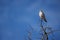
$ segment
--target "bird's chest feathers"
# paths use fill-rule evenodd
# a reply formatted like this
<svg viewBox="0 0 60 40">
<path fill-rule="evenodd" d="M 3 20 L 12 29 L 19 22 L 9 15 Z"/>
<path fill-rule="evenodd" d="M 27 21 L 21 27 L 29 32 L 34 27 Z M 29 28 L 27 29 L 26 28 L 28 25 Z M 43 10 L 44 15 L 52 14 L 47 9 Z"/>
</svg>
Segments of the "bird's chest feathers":
<svg viewBox="0 0 60 40">
<path fill-rule="evenodd" d="M 44 16 L 42 12 L 41 11 L 40 16 L 43 20 Z"/>
</svg>

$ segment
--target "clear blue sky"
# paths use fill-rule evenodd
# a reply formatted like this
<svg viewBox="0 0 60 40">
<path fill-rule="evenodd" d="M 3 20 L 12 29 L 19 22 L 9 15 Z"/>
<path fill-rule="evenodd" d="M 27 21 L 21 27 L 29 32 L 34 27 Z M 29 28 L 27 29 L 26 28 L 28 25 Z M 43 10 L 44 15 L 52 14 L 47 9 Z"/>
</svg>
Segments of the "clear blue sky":
<svg viewBox="0 0 60 40">
<path fill-rule="evenodd" d="M 39 28 L 40 19 L 38 14 L 40 10 L 42 9 L 44 12 L 45 13 L 48 22 L 47 25 L 51 27 L 55 30 L 55 29 L 60 29 L 60 0 L 0 0 L 0 40 L 24 40 L 24 35 L 26 35 L 27 38 L 27 33 L 26 30 L 31 30 L 31 29 L 29 25 L 31 25 L 34 30 L 33 35 L 32 35 L 33 37 L 39 37 L 39 34 L 38 34 L 39 30 L 41 29 Z M 55 40 L 60 40 L 60 32 L 57 32 L 53 34 L 55 35 Z M 33 40 L 35 40 L 35 38 L 32 38 Z M 49 39 L 51 36 L 49 36 Z M 29 24 L 29 25 L 28 24 Z M 45 24 L 46 25 L 46 24 Z"/>
</svg>

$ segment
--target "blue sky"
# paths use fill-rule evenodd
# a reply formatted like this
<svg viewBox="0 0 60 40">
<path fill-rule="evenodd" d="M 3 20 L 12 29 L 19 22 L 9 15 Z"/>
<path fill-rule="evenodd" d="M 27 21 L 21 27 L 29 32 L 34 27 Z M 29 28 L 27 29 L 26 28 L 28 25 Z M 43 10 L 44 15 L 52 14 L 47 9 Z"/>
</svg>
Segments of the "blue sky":
<svg viewBox="0 0 60 40">
<path fill-rule="evenodd" d="M 44 25 L 46 26 L 46 25 L 53 28 L 55 30 L 56 29 L 60 29 L 60 0 L 0 0 L 0 40 L 24 40 L 24 35 L 28 36 L 27 35 L 26 29 L 27 30 L 31 30 L 31 27 L 28 25 L 31 25 L 34 30 L 33 33 L 33 35 L 31 36 L 35 37 L 39 37 L 38 31 L 39 33 L 40 30 L 39 26 L 40 20 L 39 14 L 38 16 L 40 10 L 42 9 L 44 12 L 46 16 L 48 22 Z M 54 32 L 55 38 L 55 40 L 60 40 L 59 36 L 60 38 L 60 32 L 56 32 L 55 34 Z M 35 40 L 37 39 L 33 38 L 31 39 Z M 50 37 L 49 36 L 49 38 L 50 38 Z"/>
</svg>

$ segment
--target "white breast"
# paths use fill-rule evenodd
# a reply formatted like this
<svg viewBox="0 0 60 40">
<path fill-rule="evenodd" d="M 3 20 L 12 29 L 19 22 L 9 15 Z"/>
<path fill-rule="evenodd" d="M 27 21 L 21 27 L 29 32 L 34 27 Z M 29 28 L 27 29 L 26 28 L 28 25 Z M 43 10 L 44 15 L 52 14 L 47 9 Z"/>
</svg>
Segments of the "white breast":
<svg viewBox="0 0 60 40">
<path fill-rule="evenodd" d="M 39 14 L 40 18 L 42 18 L 43 13 L 40 11 Z"/>
</svg>

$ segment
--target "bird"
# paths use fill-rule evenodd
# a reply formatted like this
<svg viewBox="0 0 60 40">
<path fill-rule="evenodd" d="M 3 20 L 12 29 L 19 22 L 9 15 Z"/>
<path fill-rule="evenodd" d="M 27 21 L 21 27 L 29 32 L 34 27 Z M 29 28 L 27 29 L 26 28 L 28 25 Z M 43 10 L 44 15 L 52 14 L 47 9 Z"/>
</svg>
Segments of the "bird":
<svg viewBox="0 0 60 40">
<path fill-rule="evenodd" d="M 44 12 L 41 10 L 40 9 L 39 14 L 40 18 L 46 22 L 48 21 L 46 20 Z"/>
</svg>

